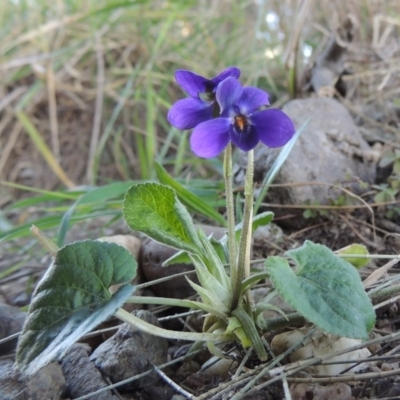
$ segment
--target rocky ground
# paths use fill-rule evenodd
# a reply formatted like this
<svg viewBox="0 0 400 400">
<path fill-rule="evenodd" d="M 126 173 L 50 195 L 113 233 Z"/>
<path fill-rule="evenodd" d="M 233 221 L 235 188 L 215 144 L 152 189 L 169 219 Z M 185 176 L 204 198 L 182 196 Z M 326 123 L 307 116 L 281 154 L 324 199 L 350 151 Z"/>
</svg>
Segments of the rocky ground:
<svg viewBox="0 0 400 400">
<path fill-rule="evenodd" d="M 187 355 L 190 345 L 186 342 L 173 341 L 146 334 L 112 318 L 71 348 L 64 358 L 47 366 L 31 377 L 22 376 L 13 366 L 17 338 L 24 322 L 32 291 L 50 263 L 50 258 L 29 250 L 33 243 L 23 238 L 15 243 L 3 243 L 0 258 L 0 400 L 87 399 L 181 400 L 187 398 L 202 400 L 230 399 L 248 384 L 250 388 L 241 398 L 246 399 L 341 400 L 372 399 L 400 399 L 400 391 L 398 295 L 396 291 L 387 299 L 376 304 L 377 322 L 368 342 L 361 344 L 345 358 L 336 359 L 335 370 L 316 362 L 336 350 L 340 339 L 311 331 L 308 324 L 302 319 L 290 326 L 282 324 L 264 335 L 270 359 L 274 360 L 282 349 L 277 343 L 280 334 L 291 332 L 299 343 L 309 333 L 313 347 L 301 346 L 307 352 L 290 354 L 270 370 L 251 353 L 234 343 L 222 349 L 225 359 L 215 360 L 206 348 L 199 349 L 191 355 Z M 318 59 L 306 80 L 305 88 L 313 90 L 286 104 L 284 110 L 302 131 L 290 155 L 283 165 L 263 200 L 261 209 L 275 212 L 275 223 L 254 233 L 253 260 L 262 259 L 301 246 L 305 239 L 324 244 L 335 251 L 354 242 L 364 244 L 372 255 L 398 255 L 400 247 L 400 200 L 398 190 L 400 179 L 393 169 L 393 163 L 381 163 L 389 152 L 399 151 L 399 110 L 390 91 L 371 102 L 360 94 L 369 83 L 368 93 L 379 93 L 380 80 L 372 83 L 361 73 L 350 75 L 344 70 L 343 49 L 337 48 L 334 41 Z M 136 295 L 184 298 L 192 297 L 193 293 L 183 275 L 152 286 L 151 281 L 193 270 L 192 266 L 178 265 L 165 268 L 160 265 L 175 251 L 131 232 L 122 220 L 104 229 L 102 219 L 75 225 L 68 233 L 66 242 L 99 237 L 99 231 L 110 236 L 123 235 L 126 245 L 139 261 L 139 274 L 134 284 L 142 286 Z M 128 305 L 127 309 L 147 321 L 167 329 L 200 331 L 203 317 L 195 313 L 187 315 L 186 310 L 163 307 Z M 377 258 L 359 272 L 363 280 L 369 279 L 369 290 L 384 285 L 395 288 L 399 266 L 398 259 L 388 260 Z M 277 151 L 260 146 L 255 149 L 255 184 L 261 184 L 277 157 Z M 304 366 L 295 373 L 282 377 L 280 368 L 314 356 L 315 365 Z M 244 178 L 245 155 L 238 153 L 235 168 L 235 182 L 239 191 Z M 271 287 L 265 282 L 254 290 L 254 297 L 262 299 Z M 384 85 L 398 86 L 394 66 Z M 340 43 L 350 40 L 351 25 L 344 26 Z M 383 45 L 377 50 L 386 68 L 389 62 Z M 219 227 L 203 227 L 217 237 L 223 233 Z M 343 373 L 355 359 L 358 364 L 347 377 Z M 2 272 L 15 265 L 15 273 L 3 277 Z M 276 305 L 290 313 L 288 306 L 278 300 Z M 358 65 L 363 63 L 353 54 L 353 64 Z M 325 84 L 333 79 L 338 85 Z M 266 317 L 278 317 L 275 312 Z"/>
<path fill-rule="evenodd" d="M 370 145 L 363 137 L 347 109 L 337 99 L 316 97 L 291 101 L 284 108 L 298 126 L 304 126 L 304 130 L 264 201 L 264 208 L 268 207 L 276 213 L 275 225 L 257 230 L 254 236 L 253 259 L 260 259 L 301 245 L 305 239 L 325 244 L 335 250 L 355 242 L 364 243 L 373 254 L 397 254 L 400 246 L 400 236 L 396 220 L 387 220 L 384 207 L 371 203 L 369 190 L 382 172 L 377 169 L 380 147 Z M 148 335 L 126 324 L 119 325 L 117 320 L 110 320 L 99 328 L 98 332 L 73 346 L 61 361 L 50 364 L 31 377 L 25 377 L 12 367 L 16 338 L 1 343 L 0 377 L 0 399 L 119 399 L 228 399 L 264 368 L 253 354 L 233 344 L 223 349 L 227 359 L 213 360 L 207 349 L 201 349 L 191 356 L 187 356 L 188 344 Z M 359 357 L 361 366 L 350 380 L 336 370 L 335 378 L 324 379 L 320 370 L 305 368 L 283 381 L 270 373 L 254 380 L 252 391 L 243 395 L 245 399 L 281 399 L 291 393 L 292 399 L 345 399 L 400 398 L 399 368 L 398 301 L 395 294 L 392 299 L 377 308 L 378 321 L 369 342 L 364 344 L 362 355 L 350 352 L 350 359 Z M 20 331 L 26 315 L 17 308 L 29 304 L 28 286 L 42 276 L 49 260 L 33 258 L 21 270 L 0 281 L 2 298 L 0 324 L 1 337 L 6 338 Z M 140 272 L 135 284 L 149 282 L 170 275 L 193 270 L 189 265 L 177 265 L 167 268 L 160 266 L 175 251 L 143 237 L 123 236 L 126 245 L 139 261 Z M 182 314 L 184 310 L 154 307 L 131 306 L 130 310 L 151 323 L 175 330 L 201 330 L 202 316 Z M 143 288 L 136 294 L 183 298 L 189 298 L 194 293 L 182 276 L 159 284 Z M 360 272 L 364 280 L 379 268 L 388 266 L 375 283 L 390 282 L 396 277 L 397 261 L 386 264 L 378 259 Z M 275 150 L 258 147 L 256 151 L 256 180 L 260 183 L 276 157 Z M 96 223 L 74 229 L 69 232 L 68 242 L 90 237 L 96 238 Z M 278 350 L 273 346 L 278 334 L 295 329 L 291 326 L 268 332 L 265 336 L 267 343 L 273 343 L 270 352 Z M 130 235 L 129 229 L 121 222 L 107 229 L 110 234 Z M 237 186 L 242 184 L 245 159 L 240 157 L 235 169 Z M 1 257 L 1 268 L 16 262 L 21 255 L 15 254 Z M 264 297 L 270 288 L 267 282 L 254 290 L 254 296 Z M 216 238 L 224 233 L 221 228 L 204 227 L 207 232 L 213 231 Z M 299 360 L 289 356 L 283 360 L 282 365 Z M 348 201 L 341 204 L 333 203 L 341 195 Z M 331 346 L 338 339 L 327 337 L 327 346 Z M 298 327 L 305 329 L 309 326 L 300 321 Z M 311 218 L 304 218 L 305 211 L 311 212 Z M 317 204 L 325 204 L 326 208 L 318 209 Z M 316 337 L 325 337 L 322 333 L 315 332 Z M 320 353 L 313 347 L 313 356 Z M 339 359 L 339 365 L 345 364 L 345 360 Z M 304 208 L 295 208 L 302 203 Z"/>
</svg>

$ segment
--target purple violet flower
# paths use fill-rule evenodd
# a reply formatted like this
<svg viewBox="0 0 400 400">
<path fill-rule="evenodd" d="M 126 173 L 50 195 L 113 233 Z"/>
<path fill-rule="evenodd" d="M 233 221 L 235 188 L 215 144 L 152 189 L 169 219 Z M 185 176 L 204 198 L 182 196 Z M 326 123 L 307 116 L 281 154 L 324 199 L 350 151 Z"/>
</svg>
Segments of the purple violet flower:
<svg viewBox="0 0 400 400">
<path fill-rule="evenodd" d="M 176 102 L 169 111 L 168 116 L 168 121 L 175 127 L 181 130 L 191 129 L 203 122 L 211 119 L 219 114 L 218 105 L 215 98 L 215 93 L 218 86 L 222 81 L 229 77 L 238 79 L 240 75 L 240 70 L 235 67 L 228 67 L 217 76 L 209 80 L 190 71 L 184 70 L 177 70 L 175 74 L 175 79 L 182 89 L 186 91 L 190 97 Z"/>
<path fill-rule="evenodd" d="M 223 151 L 230 141 L 245 152 L 254 148 L 260 141 L 269 147 L 280 147 L 286 144 L 293 136 L 295 132 L 295 128 L 290 118 L 283 111 L 276 109 L 265 109 L 269 104 L 269 97 L 267 93 L 255 87 L 243 87 L 237 79 L 229 77 L 218 85 L 216 92 L 216 99 L 220 107 L 221 113 L 220 117 L 200 123 L 194 129 L 190 139 L 191 149 L 198 156 L 205 158 L 215 157 Z"/>
</svg>

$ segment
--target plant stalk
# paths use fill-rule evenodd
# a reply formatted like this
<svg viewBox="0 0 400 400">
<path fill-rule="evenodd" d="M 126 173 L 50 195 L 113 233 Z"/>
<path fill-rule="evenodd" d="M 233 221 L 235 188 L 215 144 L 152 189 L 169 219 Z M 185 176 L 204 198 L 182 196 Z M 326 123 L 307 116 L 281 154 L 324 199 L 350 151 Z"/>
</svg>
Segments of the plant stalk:
<svg viewBox="0 0 400 400">
<path fill-rule="evenodd" d="M 194 341 L 209 341 L 216 342 L 221 341 L 221 342 L 234 340 L 235 336 L 232 334 L 204 333 L 190 332 L 183 332 L 168 330 L 158 327 L 147 322 L 137 317 L 123 309 L 119 308 L 114 315 L 119 319 L 139 329 L 144 332 L 154 335 L 170 339 Z"/>
<path fill-rule="evenodd" d="M 224 152 L 224 176 L 225 182 L 226 202 L 228 233 L 229 260 L 231 281 L 233 298 L 238 297 L 240 290 L 240 279 L 238 282 L 237 259 L 237 248 L 235 232 L 235 215 L 233 191 L 233 182 L 232 159 L 232 145 L 229 143 Z M 231 309 L 237 308 L 235 307 Z"/>
<path fill-rule="evenodd" d="M 239 248 L 236 280 L 234 283 L 233 293 L 232 310 L 236 309 L 239 301 L 242 282 L 244 278 L 250 278 L 250 256 L 252 233 L 251 227 L 253 214 L 253 187 L 254 165 L 254 151 L 251 149 L 248 153 L 248 158 L 244 192 L 245 199 L 241 234 Z M 249 294 L 248 297 L 249 305 L 251 305 L 250 296 Z"/>
</svg>

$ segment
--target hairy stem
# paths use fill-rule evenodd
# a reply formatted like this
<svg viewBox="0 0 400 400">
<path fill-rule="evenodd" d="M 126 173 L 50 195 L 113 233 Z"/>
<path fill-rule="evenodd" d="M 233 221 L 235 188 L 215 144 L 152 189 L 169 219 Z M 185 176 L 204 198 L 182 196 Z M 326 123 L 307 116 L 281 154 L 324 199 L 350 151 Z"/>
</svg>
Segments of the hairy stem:
<svg viewBox="0 0 400 400">
<path fill-rule="evenodd" d="M 149 323 L 120 308 L 114 314 L 116 317 L 124 322 L 126 322 L 144 332 L 154 335 L 170 339 L 186 340 L 191 341 L 210 341 L 214 342 L 223 341 L 231 341 L 235 339 L 234 335 L 230 334 L 205 333 L 189 332 L 181 332 L 163 329 Z"/>
<path fill-rule="evenodd" d="M 237 247 L 235 235 L 235 222 L 233 190 L 232 154 L 232 145 L 229 143 L 224 152 L 224 175 L 225 181 L 226 203 L 227 214 L 228 230 L 229 261 L 230 267 L 230 273 L 232 289 L 233 298 L 238 297 L 240 293 L 240 288 L 241 280 L 238 280 L 237 261 Z M 236 306 L 232 308 L 233 310 Z"/>
<path fill-rule="evenodd" d="M 254 165 L 254 153 L 252 149 L 248 153 L 248 158 L 246 175 L 245 180 L 245 191 L 244 189 L 245 201 L 243 215 L 242 227 L 239 248 L 237 271 L 237 278 L 236 280 L 238 285 L 237 296 L 233 298 L 232 309 L 236 308 L 238 304 L 240 293 L 240 289 L 243 279 L 250 277 L 250 261 L 251 239 L 251 228 L 253 213 L 253 187 Z M 249 294 L 249 305 L 251 305 L 251 300 Z M 233 295 L 235 296 L 236 292 L 234 290 Z"/>
</svg>

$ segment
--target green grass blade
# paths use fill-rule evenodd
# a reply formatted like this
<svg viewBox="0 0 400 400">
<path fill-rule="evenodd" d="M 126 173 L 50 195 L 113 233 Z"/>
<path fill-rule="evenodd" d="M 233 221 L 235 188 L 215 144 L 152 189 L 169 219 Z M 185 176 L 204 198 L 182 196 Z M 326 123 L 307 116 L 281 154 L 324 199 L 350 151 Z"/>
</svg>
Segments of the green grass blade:
<svg viewBox="0 0 400 400">
<path fill-rule="evenodd" d="M 47 216 L 36 220 L 32 222 L 29 222 L 9 231 L 5 232 L 0 232 L 0 243 L 3 242 L 23 237 L 30 235 L 30 229 L 33 223 L 41 230 L 45 230 L 57 228 L 60 224 L 61 220 L 61 215 L 56 215 L 54 216 Z M 89 213 L 82 215 L 75 215 L 71 217 L 71 222 L 73 223 L 87 219 L 92 219 L 105 216 L 109 216 L 122 215 L 120 210 L 104 210 L 106 211 L 101 211 Z"/>
<path fill-rule="evenodd" d="M 185 188 L 170 176 L 167 172 L 162 166 L 155 162 L 155 168 L 158 178 L 160 182 L 173 188 L 181 202 L 190 209 L 203 215 L 222 224 L 222 226 L 226 226 L 226 222 L 225 218 L 221 215 L 213 208 L 206 203 L 199 197 L 194 194 Z"/>
<path fill-rule="evenodd" d="M 31 206 L 36 204 L 40 202 L 52 201 L 61 200 L 59 201 L 68 200 L 75 200 L 82 194 L 82 190 L 66 191 L 50 191 L 31 187 L 15 183 L 3 181 L 0 181 L 0 185 L 6 186 L 21 190 L 28 191 L 35 193 L 39 193 L 43 195 L 28 199 L 24 199 L 17 202 L 8 207 L 9 210 Z"/>
<path fill-rule="evenodd" d="M 71 219 L 74 213 L 77 206 L 85 204 L 92 203 L 95 205 L 99 204 L 103 204 L 107 200 L 118 197 L 121 197 L 121 202 L 123 196 L 130 186 L 136 182 L 133 181 L 126 182 L 117 182 L 93 189 L 83 195 L 66 211 L 61 220 L 57 237 L 57 245 L 61 247 L 64 243 L 65 237 L 69 227 Z"/>
</svg>

